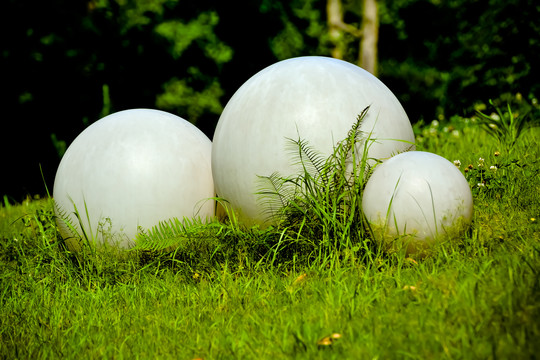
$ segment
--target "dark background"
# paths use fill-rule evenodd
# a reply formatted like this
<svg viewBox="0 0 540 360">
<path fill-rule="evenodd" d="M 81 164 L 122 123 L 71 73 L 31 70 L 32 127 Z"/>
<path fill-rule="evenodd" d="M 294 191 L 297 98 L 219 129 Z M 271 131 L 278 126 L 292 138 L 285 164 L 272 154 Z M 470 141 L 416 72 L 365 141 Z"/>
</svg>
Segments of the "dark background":
<svg viewBox="0 0 540 360">
<path fill-rule="evenodd" d="M 156 108 L 171 112 L 192 122 L 211 138 L 222 108 L 242 83 L 263 68 L 285 58 L 307 55 L 329 56 L 331 49 L 326 21 L 326 1 L 312 0 L 272 1 L 265 0 L 219 1 L 138 0 L 50 1 L 8 0 L 2 2 L 0 14 L 2 49 L 0 56 L 1 102 L 2 107 L 0 196 L 4 195 L 10 202 L 18 202 L 28 195 L 45 195 L 45 185 L 52 191 L 56 169 L 64 150 L 85 127 L 109 113 L 131 108 Z M 536 0 L 504 1 L 473 0 L 439 1 L 415 0 L 391 1 L 379 1 L 379 77 L 395 94 L 402 103 L 412 122 L 449 119 L 453 116 L 473 116 L 476 108 L 490 112 L 489 99 L 501 104 L 510 102 L 516 111 L 538 110 L 540 49 L 540 4 Z M 362 13 L 362 1 L 343 1 L 345 22 L 359 27 Z M 344 59 L 355 63 L 358 56 L 358 39 L 346 35 L 343 40 L 349 48 Z"/>
</svg>

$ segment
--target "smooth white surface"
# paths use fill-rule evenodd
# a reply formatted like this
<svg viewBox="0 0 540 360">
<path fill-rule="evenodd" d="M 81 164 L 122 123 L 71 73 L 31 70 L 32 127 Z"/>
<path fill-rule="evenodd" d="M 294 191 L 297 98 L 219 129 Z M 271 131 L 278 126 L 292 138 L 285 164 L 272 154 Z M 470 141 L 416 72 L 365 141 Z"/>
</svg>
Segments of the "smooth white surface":
<svg viewBox="0 0 540 360">
<path fill-rule="evenodd" d="M 214 216 L 214 201 L 204 201 L 215 196 L 211 171 L 211 141 L 196 127 L 182 118 L 162 111 L 146 109 L 134 109 L 114 113 L 90 125 L 70 145 L 62 159 L 56 174 L 53 193 L 55 201 L 66 212 L 73 213 L 75 203 L 87 232 L 90 228 L 95 237 L 101 222 L 105 231 L 113 233 L 113 238 L 125 247 L 130 247 L 139 227 L 149 228 L 166 219 L 199 216 L 203 218 Z M 63 224 L 59 221 L 61 232 L 64 237 L 70 237 Z M 75 217 L 71 216 L 72 223 L 77 223 Z M 86 215 L 85 204 L 88 211 L 89 223 Z"/>
<path fill-rule="evenodd" d="M 359 115 L 367 106 L 371 107 L 361 129 L 367 133 L 373 131 L 372 138 L 378 138 L 377 142 L 371 145 L 368 156 L 376 158 L 388 158 L 393 154 L 414 148 L 414 135 L 408 117 L 398 100 L 384 84 L 368 72 L 352 64 L 336 59 L 321 57 L 301 57 L 281 61 L 262 70 L 243 84 L 228 102 L 220 118 L 213 138 L 212 167 L 217 195 L 228 200 L 244 221 L 259 223 L 264 222 L 265 216 L 255 194 L 260 186 L 257 175 L 267 176 L 276 171 L 284 176 L 297 175 L 299 171 L 291 165 L 292 159 L 290 153 L 286 151 L 287 138 L 308 140 L 311 147 L 329 156 L 337 142 L 344 139 Z"/>
<path fill-rule="evenodd" d="M 458 228 L 471 223 L 473 210 L 473 202 L 471 190 L 466 179 L 453 163 L 438 155 L 426 152 L 413 151 L 397 155 L 377 166 L 365 187 L 362 203 L 364 213 L 369 222 L 376 228 L 382 230 L 390 238 L 400 235 L 413 235 L 415 240 L 424 241 L 434 240 L 441 236 L 463 230 Z"/>
</svg>

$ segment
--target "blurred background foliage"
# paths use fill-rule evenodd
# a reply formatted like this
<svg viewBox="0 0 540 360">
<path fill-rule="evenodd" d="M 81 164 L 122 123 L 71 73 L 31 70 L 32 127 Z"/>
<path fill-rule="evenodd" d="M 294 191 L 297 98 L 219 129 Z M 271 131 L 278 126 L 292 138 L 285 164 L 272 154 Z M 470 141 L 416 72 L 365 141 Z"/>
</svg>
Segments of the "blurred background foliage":
<svg viewBox="0 0 540 360">
<path fill-rule="evenodd" d="M 174 113 L 194 123 L 211 138 L 220 113 L 230 97 L 247 79 L 266 66 L 286 58 L 308 55 L 331 56 L 338 47 L 343 60 L 358 63 L 365 0 L 339 0 L 342 30 L 337 37 L 330 35 L 329 4 L 336 0 L 241 0 L 232 2 L 212 0 L 86 0 L 82 1 L 56 0 L 47 1 L 5 0 L 2 5 L 0 72 L 2 93 L 2 171 L 0 195 L 8 194 L 14 202 L 29 194 L 44 194 L 45 188 L 40 172 L 41 165 L 46 184 L 51 192 L 57 166 L 64 150 L 86 126 L 109 113 L 131 108 L 156 108 Z M 377 18 L 377 75 L 399 98 L 413 123 L 420 121 L 443 120 L 455 115 L 472 116 L 477 108 L 483 110 L 490 99 L 497 103 L 517 103 L 514 109 L 536 107 L 540 89 L 540 3 L 536 0 L 379 0 Z"/>
</svg>

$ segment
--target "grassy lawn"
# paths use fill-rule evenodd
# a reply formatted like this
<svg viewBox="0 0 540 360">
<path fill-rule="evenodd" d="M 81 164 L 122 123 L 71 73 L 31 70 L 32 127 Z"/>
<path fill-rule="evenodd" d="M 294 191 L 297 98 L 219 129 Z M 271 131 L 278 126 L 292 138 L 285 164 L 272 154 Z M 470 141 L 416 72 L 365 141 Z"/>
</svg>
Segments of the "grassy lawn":
<svg viewBox="0 0 540 360">
<path fill-rule="evenodd" d="M 60 247 L 50 199 L 31 200 L 15 205 L 5 202 L 0 211 L 0 358 L 13 359 L 46 358 L 237 359 L 284 358 L 307 359 L 528 359 L 537 357 L 540 350 L 540 142 L 540 130 L 534 129 L 523 134 L 512 148 L 501 143 L 468 119 L 455 118 L 450 122 L 415 126 L 418 150 L 434 152 L 452 161 L 457 160 L 473 191 L 475 207 L 472 228 L 459 241 L 441 246 L 431 257 L 416 260 L 397 253 L 383 253 L 373 246 L 366 250 L 353 246 L 307 258 L 294 247 L 284 251 L 274 245 L 283 233 L 271 230 L 248 229 L 216 223 L 210 226 L 217 229 L 201 237 L 200 243 L 189 244 L 175 254 L 139 250 L 127 252 L 112 248 L 96 249 L 88 248 L 75 255 Z"/>
</svg>

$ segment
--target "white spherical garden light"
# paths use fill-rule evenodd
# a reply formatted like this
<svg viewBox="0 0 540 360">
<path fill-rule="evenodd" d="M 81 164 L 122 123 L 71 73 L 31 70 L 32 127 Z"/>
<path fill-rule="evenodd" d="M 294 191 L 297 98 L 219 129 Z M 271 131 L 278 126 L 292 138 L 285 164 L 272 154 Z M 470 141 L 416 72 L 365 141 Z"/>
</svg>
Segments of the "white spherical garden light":
<svg viewBox="0 0 540 360">
<path fill-rule="evenodd" d="M 76 231 L 82 236 L 82 227 L 88 236 L 93 236 L 99 241 L 115 242 L 124 247 L 131 247 L 140 227 L 148 229 L 162 221 L 172 218 L 212 217 L 214 213 L 214 201 L 208 199 L 215 196 L 211 171 L 211 141 L 196 127 L 182 118 L 162 111 L 146 109 L 132 109 L 111 114 L 92 124 L 79 135 L 68 148 L 61 161 L 55 177 L 53 195 L 55 200 L 60 232 L 72 248 L 77 248 L 72 232 L 68 227 L 68 222 L 76 227 Z M 79 221 L 74 214 L 75 207 L 79 215 Z"/>
<path fill-rule="evenodd" d="M 424 254 L 436 241 L 453 238 L 461 234 L 471 223 L 473 210 L 473 202 L 471 190 L 466 179 L 453 163 L 438 155 L 426 152 L 412 151 L 394 156 L 376 167 L 365 188 L 362 201 L 363 211 L 373 230 L 377 239 L 385 242 L 388 249 L 405 244 L 407 253 L 415 253 Z"/>
<path fill-rule="evenodd" d="M 212 166 L 217 195 L 225 199 L 246 223 L 266 223 L 265 211 L 258 200 L 258 176 L 269 176 L 276 171 L 284 176 L 297 175 L 297 169 L 291 165 L 291 154 L 286 151 L 288 139 L 304 139 L 313 148 L 325 155 L 330 155 L 337 142 L 345 138 L 358 117 L 366 107 L 371 106 L 360 129 L 376 141 L 370 142 L 369 158 L 387 158 L 394 154 L 414 147 L 414 136 L 410 122 L 401 104 L 388 88 L 374 76 L 357 66 L 337 59 L 311 56 L 285 60 L 269 66 L 253 76 L 240 87 L 226 105 L 217 125 L 213 139 Z"/>
</svg>

